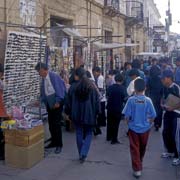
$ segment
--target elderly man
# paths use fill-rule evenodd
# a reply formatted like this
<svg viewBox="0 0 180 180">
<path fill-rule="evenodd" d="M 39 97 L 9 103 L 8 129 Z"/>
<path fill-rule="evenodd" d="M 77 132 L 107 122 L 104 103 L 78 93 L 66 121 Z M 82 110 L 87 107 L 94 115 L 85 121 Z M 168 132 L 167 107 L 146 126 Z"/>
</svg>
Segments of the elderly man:
<svg viewBox="0 0 180 180">
<path fill-rule="evenodd" d="M 52 141 L 51 142 L 46 148 L 56 148 L 55 151 L 56 154 L 60 153 L 63 145 L 62 140 L 61 120 L 62 116 L 63 107 L 63 103 L 66 90 L 64 82 L 59 75 L 53 72 L 49 72 L 46 64 L 42 63 L 38 63 L 35 68 L 39 73 L 43 80 L 42 79 L 41 94 L 41 99 L 42 101 L 46 106 L 48 112 L 48 116 L 49 128 L 51 136 Z"/>
</svg>

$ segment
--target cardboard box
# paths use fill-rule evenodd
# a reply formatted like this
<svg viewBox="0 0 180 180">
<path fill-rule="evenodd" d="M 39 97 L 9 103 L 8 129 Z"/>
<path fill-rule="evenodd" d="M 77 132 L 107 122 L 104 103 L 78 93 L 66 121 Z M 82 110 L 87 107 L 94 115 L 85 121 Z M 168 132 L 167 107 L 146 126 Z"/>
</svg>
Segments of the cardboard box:
<svg viewBox="0 0 180 180">
<path fill-rule="evenodd" d="M 43 125 L 35 127 L 33 129 L 27 130 L 6 130 L 5 133 L 5 143 L 8 144 L 16 145 L 17 146 L 26 147 L 30 146 L 34 144 L 42 139 L 44 139 L 44 129 Z"/>
<path fill-rule="evenodd" d="M 31 146 L 27 147 L 22 147 L 11 144 L 5 144 L 5 164 L 12 167 L 18 168 L 27 169 L 32 167 L 39 162 L 44 158 L 44 140 L 40 140 L 40 141 L 36 143 Z"/>
</svg>

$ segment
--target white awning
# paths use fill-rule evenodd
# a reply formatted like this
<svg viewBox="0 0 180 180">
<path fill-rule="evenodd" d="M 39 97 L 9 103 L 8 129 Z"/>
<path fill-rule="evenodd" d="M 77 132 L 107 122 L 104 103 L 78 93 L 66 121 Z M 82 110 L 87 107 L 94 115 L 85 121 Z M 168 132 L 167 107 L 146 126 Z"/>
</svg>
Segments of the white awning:
<svg viewBox="0 0 180 180">
<path fill-rule="evenodd" d="M 161 53 L 147 52 L 142 52 L 136 55 L 141 56 L 163 56 L 163 54 Z"/>
<path fill-rule="evenodd" d="M 139 45 L 140 44 L 126 43 L 122 43 L 124 44 L 118 43 L 106 43 L 96 42 L 92 42 L 93 46 L 93 49 L 96 51 L 100 51 L 112 49 L 127 47 L 134 47 Z M 80 41 L 88 43 L 88 38 L 83 37 L 76 29 L 72 28 L 66 28 L 64 25 L 60 24 L 57 23 L 57 27 L 58 26 L 63 29 L 61 30 L 68 35 L 73 37 L 77 40 L 81 40 Z"/>
<path fill-rule="evenodd" d="M 94 42 L 93 45 L 94 45 L 94 49 L 97 51 L 101 51 L 106 50 L 119 48 L 128 47 L 134 47 L 140 45 L 138 44 L 123 43 L 122 44 L 120 43 L 106 43 Z"/>
<path fill-rule="evenodd" d="M 57 25 L 57 26 L 61 27 L 63 32 L 70 36 L 75 37 L 73 38 L 78 39 L 85 42 L 87 40 L 84 38 L 83 37 L 76 29 L 72 28 L 62 28 L 66 26 L 56 23 Z"/>
</svg>

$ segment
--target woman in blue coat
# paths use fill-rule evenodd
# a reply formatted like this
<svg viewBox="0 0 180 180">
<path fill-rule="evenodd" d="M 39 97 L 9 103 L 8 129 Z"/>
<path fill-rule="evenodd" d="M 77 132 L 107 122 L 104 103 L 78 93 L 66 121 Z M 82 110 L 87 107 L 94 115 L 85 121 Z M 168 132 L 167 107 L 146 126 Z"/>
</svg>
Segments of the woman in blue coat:
<svg viewBox="0 0 180 180">
<path fill-rule="evenodd" d="M 86 158 L 91 144 L 93 128 L 95 127 L 96 123 L 96 116 L 98 115 L 100 107 L 99 95 L 97 90 L 93 82 L 87 78 L 85 69 L 81 67 L 77 69 L 76 69 L 74 73 L 74 75 L 76 82 L 72 84 L 72 85 L 69 90 L 67 103 L 65 111 L 68 114 L 75 125 L 76 131 L 76 138 L 80 161 L 82 164 L 84 162 Z"/>
</svg>

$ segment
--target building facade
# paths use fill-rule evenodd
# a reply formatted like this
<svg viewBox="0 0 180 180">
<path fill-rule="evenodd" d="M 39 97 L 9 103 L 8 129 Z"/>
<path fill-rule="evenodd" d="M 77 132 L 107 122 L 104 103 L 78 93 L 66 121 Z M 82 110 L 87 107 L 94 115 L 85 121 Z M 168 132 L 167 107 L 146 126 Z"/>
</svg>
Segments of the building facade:
<svg viewBox="0 0 180 180">
<path fill-rule="evenodd" d="M 21 27 L 15 28 L 5 24 L 0 24 L 1 29 L 0 34 L 1 44 L 3 44 L 5 39 L 5 30 L 17 29 L 19 31 L 27 31 L 28 26 L 41 27 L 49 38 L 49 45 L 61 47 L 65 36 L 67 39 L 68 46 L 72 46 L 74 50 L 74 63 L 76 67 L 85 62 L 83 53 L 85 49 L 83 43 L 76 39 L 77 34 L 90 43 L 90 47 L 91 51 L 94 50 L 90 57 L 90 61 L 93 61 L 93 64 L 98 65 L 105 66 L 111 69 L 116 67 L 119 68 L 126 61 L 130 61 L 137 53 L 145 51 L 152 50 L 152 41 L 146 36 L 150 34 L 146 20 L 148 19 L 149 24 L 156 24 L 156 22 L 160 17 L 156 7 L 152 0 L 145 1 L 143 0 L 139 1 L 109 0 L 50 0 L 9 0 L 5 1 L 0 1 L 0 22 L 5 22 L 15 24 L 26 25 L 26 27 Z M 134 44 L 138 44 L 138 46 L 121 47 L 116 49 L 110 48 L 105 51 L 96 52 L 93 48 L 91 42 L 107 43 Z M 75 29 L 75 35 L 68 35 L 57 28 L 58 25 Z M 72 37 L 69 36 L 74 36 L 72 42 Z M 35 27 L 33 30 L 37 30 Z"/>
<path fill-rule="evenodd" d="M 145 17 L 147 24 L 146 23 L 147 28 L 146 35 L 147 39 L 146 44 L 146 48 L 148 52 L 160 52 L 161 50 L 161 48 L 155 42 L 158 37 L 157 38 L 155 37 L 159 30 L 160 31 L 161 31 L 163 36 L 162 27 L 163 29 L 162 25 L 163 26 L 160 21 L 161 16 L 156 6 L 156 5 L 153 0 L 146 0 L 144 4 L 144 9 Z M 158 28 L 159 27 L 161 28 Z"/>
</svg>

